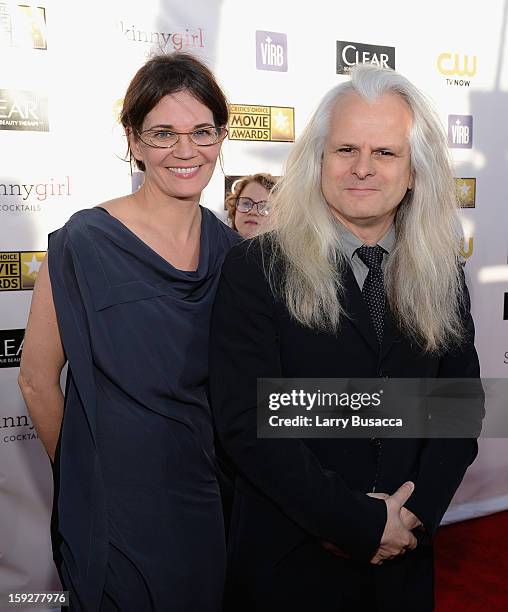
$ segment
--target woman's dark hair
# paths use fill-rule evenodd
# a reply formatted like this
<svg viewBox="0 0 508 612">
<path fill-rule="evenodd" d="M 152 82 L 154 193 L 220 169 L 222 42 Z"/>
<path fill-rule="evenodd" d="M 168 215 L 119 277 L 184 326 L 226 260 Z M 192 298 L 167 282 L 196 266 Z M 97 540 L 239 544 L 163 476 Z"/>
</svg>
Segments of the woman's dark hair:
<svg viewBox="0 0 508 612">
<path fill-rule="evenodd" d="M 188 53 L 177 52 L 165 55 L 159 55 L 147 61 L 138 71 L 130 83 L 125 96 L 120 116 L 120 120 L 127 133 L 131 131 L 140 132 L 146 115 L 167 95 L 182 91 L 186 91 L 206 106 L 213 114 L 215 125 L 220 126 L 226 126 L 228 119 L 228 110 L 227 101 L 213 74 L 207 66 L 199 60 Z M 130 161 L 135 163 L 140 170 L 145 171 L 144 163 L 135 159 L 129 145 L 128 154 Z"/>
</svg>

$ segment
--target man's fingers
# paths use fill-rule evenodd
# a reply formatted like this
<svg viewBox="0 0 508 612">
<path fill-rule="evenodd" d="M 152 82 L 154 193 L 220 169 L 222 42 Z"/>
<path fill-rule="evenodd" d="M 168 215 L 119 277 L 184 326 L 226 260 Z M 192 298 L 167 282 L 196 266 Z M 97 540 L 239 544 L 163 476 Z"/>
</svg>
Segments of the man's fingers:
<svg viewBox="0 0 508 612">
<path fill-rule="evenodd" d="M 410 534 L 410 541 L 406 548 L 413 550 L 417 547 L 417 540 L 415 536 L 411 533 Z"/>
<path fill-rule="evenodd" d="M 422 525 L 422 523 L 412 512 L 408 510 L 403 506 L 400 511 L 400 516 L 403 523 L 408 529 L 412 530 Z"/>
<path fill-rule="evenodd" d="M 398 490 L 389 497 L 389 499 L 394 501 L 397 505 L 399 510 L 403 507 L 413 492 L 415 487 L 414 482 L 408 481 L 401 485 Z"/>
<path fill-rule="evenodd" d="M 367 493 L 367 497 L 368 496 L 379 499 L 384 500 L 388 499 L 389 495 L 390 494 L 384 493 L 374 493 L 370 492 L 372 493 Z"/>
<path fill-rule="evenodd" d="M 404 544 L 401 547 L 402 550 L 414 550 L 417 546 L 418 542 L 416 538 L 413 534 L 413 533 L 409 531 L 408 534 L 407 540 L 408 541 L 404 540 Z"/>
<path fill-rule="evenodd" d="M 377 565 L 381 565 L 382 563 L 382 559 L 379 555 L 375 554 L 370 561 L 371 564 Z"/>
</svg>

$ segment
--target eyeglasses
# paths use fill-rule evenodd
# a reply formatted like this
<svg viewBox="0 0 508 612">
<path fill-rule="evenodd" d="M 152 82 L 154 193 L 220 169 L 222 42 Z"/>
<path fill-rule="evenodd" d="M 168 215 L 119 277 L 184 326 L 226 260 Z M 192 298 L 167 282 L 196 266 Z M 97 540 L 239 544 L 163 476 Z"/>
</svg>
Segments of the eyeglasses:
<svg viewBox="0 0 508 612">
<path fill-rule="evenodd" d="M 206 126 L 208 127 L 199 128 L 190 132 L 176 132 L 166 129 L 151 129 L 140 132 L 136 132 L 141 141 L 147 145 L 156 148 L 169 148 L 173 146 L 178 142 L 181 135 L 188 135 L 192 143 L 198 146 L 211 146 L 220 142 L 227 136 L 227 128 L 216 126 Z"/>
<path fill-rule="evenodd" d="M 252 210 L 253 207 L 256 206 L 259 215 L 264 216 L 268 216 L 271 211 L 271 205 L 265 200 L 257 202 L 253 201 L 251 198 L 242 196 L 237 198 L 235 202 L 235 206 L 238 211 L 246 213 Z"/>
</svg>

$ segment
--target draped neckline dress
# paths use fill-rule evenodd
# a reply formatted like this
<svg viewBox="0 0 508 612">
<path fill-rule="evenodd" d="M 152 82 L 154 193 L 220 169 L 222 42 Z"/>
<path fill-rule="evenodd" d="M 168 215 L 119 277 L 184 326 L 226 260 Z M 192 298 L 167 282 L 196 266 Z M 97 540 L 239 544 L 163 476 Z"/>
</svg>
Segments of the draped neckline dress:
<svg viewBox="0 0 508 612">
<path fill-rule="evenodd" d="M 59 328 L 68 364 L 64 415 L 55 465 L 55 511 L 57 530 L 54 534 L 55 559 L 76 610 L 100 610 L 105 596 L 123 610 L 220 611 L 225 559 L 223 523 L 213 444 L 213 429 L 208 399 L 208 337 L 210 316 L 224 255 L 240 238 L 207 209 L 202 207 L 199 263 L 196 271 L 183 271 L 174 267 L 113 215 L 98 207 L 75 213 L 63 228 L 49 236 L 48 263 Z"/>
</svg>

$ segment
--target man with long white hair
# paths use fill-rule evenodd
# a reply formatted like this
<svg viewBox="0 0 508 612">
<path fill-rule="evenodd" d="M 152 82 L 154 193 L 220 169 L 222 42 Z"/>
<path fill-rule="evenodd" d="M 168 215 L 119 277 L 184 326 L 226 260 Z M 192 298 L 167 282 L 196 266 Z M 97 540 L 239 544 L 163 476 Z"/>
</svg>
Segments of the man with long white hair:
<svg viewBox="0 0 508 612">
<path fill-rule="evenodd" d="M 458 255 L 460 225 L 448 151 L 441 125 L 424 96 L 403 75 L 366 64 L 352 69 L 351 78 L 326 94 L 289 156 L 283 177 L 274 195 L 274 229 L 266 235 L 234 247 L 226 258 L 212 318 L 211 353 L 211 397 L 219 437 L 238 473 L 229 544 L 230 569 L 226 595 L 227 610 L 255 611 L 429 611 L 433 609 L 433 567 L 431 539 L 477 449 L 476 439 L 261 439 L 256 436 L 257 378 L 476 378 L 479 372 L 468 294 Z"/>
</svg>

